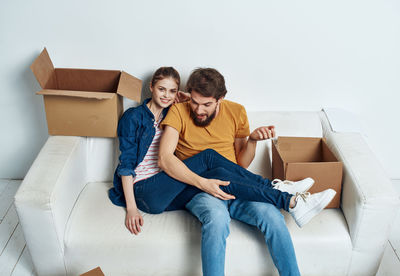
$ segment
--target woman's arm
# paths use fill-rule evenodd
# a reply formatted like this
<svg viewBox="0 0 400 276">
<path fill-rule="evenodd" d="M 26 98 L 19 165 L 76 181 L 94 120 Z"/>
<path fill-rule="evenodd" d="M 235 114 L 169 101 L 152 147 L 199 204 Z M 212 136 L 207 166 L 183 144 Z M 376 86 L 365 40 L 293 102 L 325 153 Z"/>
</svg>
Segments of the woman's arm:
<svg viewBox="0 0 400 276">
<path fill-rule="evenodd" d="M 138 129 L 138 123 L 134 113 L 130 109 L 124 113 L 118 124 L 118 131 L 119 147 L 121 153 L 119 157 L 119 164 L 117 168 L 117 173 L 120 177 L 129 175 L 134 176 L 135 165 L 137 161 L 138 156 L 138 142 L 136 138 L 136 133 Z"/>
<path fill-rule="evenodd" d="M 138 210 L 135 199 L 133 185 L 134 185 L 133 180 L 135 174 L 134 169 L 134 165 L 138 157 L 137 158 L 138 147 L 136 139 L 136 133 L 138 125 L 131 110 L 130 112 L 125 112 L 118 125 L 118 135 L 121 153 L 120 158 L 120 163 L 117 169 L 117 173 L 121 178 L 124 195 L 126 203 L 126 212 L 125 225 L 130 232 L 136 235 L 141 231 L 141 226 L 143 226 L 143 219 Z"/>
<path fill-rule="evenodd" d="M 126 202 L 126 206 L 127 212 L 125 222 L 127 229 L 132 233 L 136 235 L 141 231 L 141 226 L 143 226 L 144 221 L 137 207 L 134 194 L 133 185 L 134 185 L 133 180 L 133 175 L 127 176 L 121 176 L 123 189 Z"/>
</svg>

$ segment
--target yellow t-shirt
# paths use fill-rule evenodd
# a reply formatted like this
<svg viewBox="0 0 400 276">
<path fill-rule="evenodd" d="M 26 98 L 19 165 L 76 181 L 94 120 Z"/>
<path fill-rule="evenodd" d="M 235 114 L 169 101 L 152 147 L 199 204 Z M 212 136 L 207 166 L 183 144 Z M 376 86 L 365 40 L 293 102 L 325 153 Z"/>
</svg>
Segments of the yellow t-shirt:
<svg viewBox="0 0 400 276">
<path fill-rule="evenodd" d="M 237 163 L 234 148 L 234 142 L 235 138 L 243 138 L 250 135 L 249 125 L 245 109 L 242 105 L 223 99 L 220 105 L 220 108 L 218 113 L 208 126 L 204 127 L 196 126 L 190 116 L 190 106 L 189 102 L 176 104 L 171 106 L 167 115 L 161 124 L 163 128 L 166 125 L 173 127 L 179 132 L 179 141 L 175 153 L 178 158 L 183 160 L 192 156 L 208 148 L 213 149 L 231 161 Z"/>
</svg>

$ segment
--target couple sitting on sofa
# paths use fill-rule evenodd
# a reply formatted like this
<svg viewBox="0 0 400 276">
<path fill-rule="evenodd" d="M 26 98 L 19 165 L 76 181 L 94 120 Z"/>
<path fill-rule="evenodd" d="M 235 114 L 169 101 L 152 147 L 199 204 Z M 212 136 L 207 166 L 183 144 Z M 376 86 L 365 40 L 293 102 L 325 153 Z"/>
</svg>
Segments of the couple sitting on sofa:
<svg viewBox="0 0 400 276">
<path fill-rule="evenodd" d="M 109 197 L 114 204 L 126 207 L 127 211 L 125 225 L 134 234 L 139 234 L 144 223 L 138 208 L 145 212 L 155 214 L 172 210 L 187 209 L 202 222 L 202 267 L 204 275 L 224 275 L 225 251 L 226 239 L 229 233 L 229 222 L 231 217 L 259 228 L 263 233 L 274 263 L 281 275 L 300 275 L 291 238 L 279 208 L 289 212 L 300 227 L 304 225 L 322 210 L 333 198 L 336 192 L 330 189 L 311 195 L 307 191 L 315 182 L 309 178 L 296 182 L 265 179 L 246 170 L 254 158 L 257 141 L 275 137 L 274 126 L 260 127 L 250 133 L 246 112 L 243 106 L 224 99 L 226 92 L 224 77 L 215 69 L 203 68 L 194 70 L 188 79 L 186 88 L 191 97 L 179 92 L 180 78 L 178 73 L 173 67 L 161 67 L 154 74 L 150 83 L 152 97 L 136 108 L 131 108 L 126 111 L 119 122 L 118 131 L 121 155 L 119 164 L 114 175 L 114 187 L 109 190 Z M 182 100 L 188 98 L 184 102 L 173 104 Z"/>
</svg>

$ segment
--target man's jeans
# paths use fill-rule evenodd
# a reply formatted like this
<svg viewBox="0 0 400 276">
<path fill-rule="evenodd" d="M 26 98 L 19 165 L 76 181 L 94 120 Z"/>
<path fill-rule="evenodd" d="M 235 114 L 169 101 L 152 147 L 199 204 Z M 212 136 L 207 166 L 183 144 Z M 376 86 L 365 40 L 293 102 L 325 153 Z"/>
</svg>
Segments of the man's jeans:
<svg viewBox="0 0 400 276">
<path fill-rule="evenodd" d="M 271 203 L 281 209 L 288 210 L 290 201 L 292 195 L 272 188 L 270 180 L 254 174 L 227 159 L 212 149 L 208 149 L 184 161 L 187 167 L 195 173 L 206 178 L 212 178 L 231 182 L 228 186 L 220 186 L 221 190 L 243 200 L 247 200 Z M 186 204 L 197 194 L 203 191 L 181 182 L 171 177 L 164 172 L 160 172 L 152 177 L 145 179 L 134 184 L 134 190 L 136 202 L 139 209 L 148 213 L 160 213 L 166 210 L 171 210 L 184 209 Z"/>
<path fill-rule="evenodd" d="M 202 237 L 201 248 L 203 276 L 222 276 L 224 274 L 226 239 L 229 234 L 229 223 L 231 217 L 260 229 L 263 234 L 274 263 L 281 275 L 300 275 L 291 238 L 285 223 L 283 216 L 277 208 L 271 204 L 251 201 L 246 201 L 238 199 L 234 200 L 224 201 L 214 197 L 206 193 L 199 193 L 186 205 L 187 209 L 191 211 L 202 223 Z"/>
</svg>

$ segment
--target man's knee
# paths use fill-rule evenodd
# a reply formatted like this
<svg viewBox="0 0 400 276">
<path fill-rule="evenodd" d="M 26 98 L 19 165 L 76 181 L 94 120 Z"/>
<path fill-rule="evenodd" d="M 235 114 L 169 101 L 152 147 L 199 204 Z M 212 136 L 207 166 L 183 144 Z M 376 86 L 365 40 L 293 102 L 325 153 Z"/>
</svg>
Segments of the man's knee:
<svg viewBox="0 0 400 276">
<path fill-rule="evenodd" d="M 201 193 L 192 198 L 192 200 L 185 206 L 192 214 L 196 216 L 203 225 L 204 226 L 215 229 L 215 231 L 219 231 L 229 229 L 230 216 L 225 202 L 206 193 Z"/>
<path fill-rule="evenodd" d="M 287 229 L 285 220 L 279 209 L 277 209 L 274 205 L 267 203 L 243 201 L 237 200 L 231 205 L 232 217 L 233 217 L 243 221 L 244 220 L 248 223 L 258 227 L 261 231 L 266 232 L 267 230 L 271 232 L 279 231 Z"/>
<path fill-rule="evenodd" d="M 271 233 L 286 231 L 287 228 L 286 223 L 284 217 L 280 211 L 279 209 L 278 209 L 274 206 L 270 204 L 262 204 L 266 206 L 261 207 L 263 208 L 258 208 L 257 211 L 257 216 L 256 214 L 258 224 L 258 228 L 265 233 L 267 231 Z"/>
</svg>

